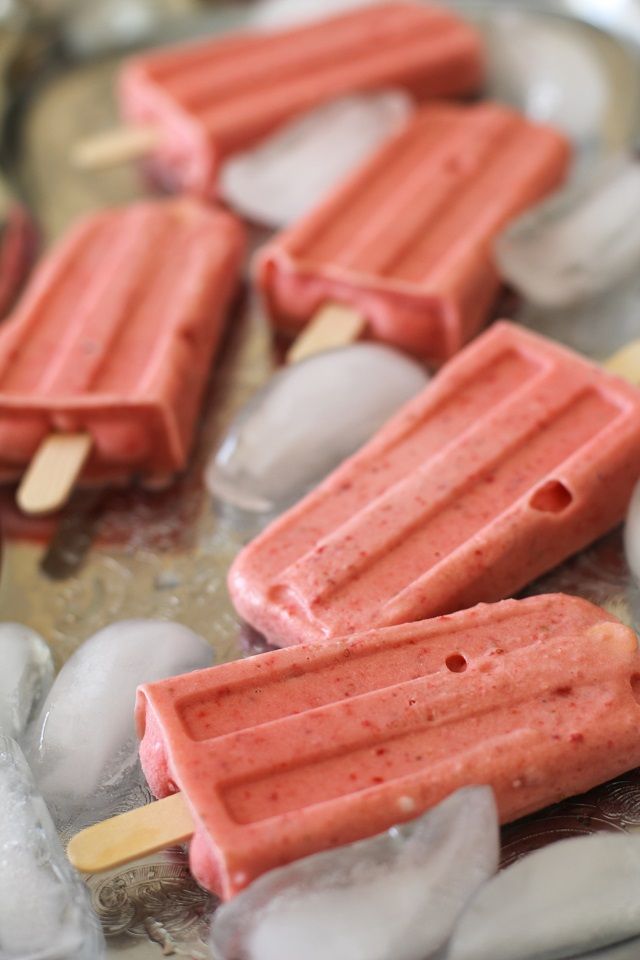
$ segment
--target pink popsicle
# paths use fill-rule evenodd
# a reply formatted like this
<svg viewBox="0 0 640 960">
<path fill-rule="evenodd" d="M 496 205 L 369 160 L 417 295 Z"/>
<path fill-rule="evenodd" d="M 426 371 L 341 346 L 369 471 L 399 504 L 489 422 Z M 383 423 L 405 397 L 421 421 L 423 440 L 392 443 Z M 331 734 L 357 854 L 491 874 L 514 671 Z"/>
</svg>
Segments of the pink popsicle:
<svg viewBox="0 0 640 960">
<path fill-rule="evenodd" d="M 268 244 L 257 261 L 257 278 L 274 326 L 295 335 L 325 306 L 335 304 L 355 309 L 366 324 L 366 335 L 431 361 L 441 362 L 456 353 L 486 322 L 502 284 L 493 256 L 493 243 L 506 223 L 560 185 L 567 171 L 571 148 L 565 138 L 554 129 L 536 124 L 510 109 L 492 102 L 471 106 L 435 104 L 422 108 L 407 126 L 314 210 Z"/>
<path fill-rule="evenodd" d="M 602 782 L 640 764 L 640 662 L 635 634 L 601 609 L 574 597 L 551 595 L 484 606 L 429 621 L 376 630 L 339 641 L 276 651 L 139 688 L 137 714 L 143 768 L 153 792 L 161 798 L 181 789 L 196 826 L 190 849 L 191 870 L 202 885 L 227 899 L 265 871 L 301 857 L 374 834 L 424 811 L 463 785 L 488 783 L 494 788 L 502 820 L 509 821 Z"/>
<path fill-rule="evenodd" d="M 323 640 L 365 629 L 413 621 L 514 595 L 521 588 L 622 521 L 640 470 L 640 391 L 558 344 L 506 322 L 496 324 L 447 364 L 423 391 L 314 491 L 270 526 L 237 556 L 228 578 L 236 610 L 275 645 Z"/>
<path fill-rule="evenodd" d="M 138 475 L 146 481 L 166 480 L 185 466 L 210 366 L 223 329 L 225 314 L 236 287 L 244 248 L 242 225 L 227 213 L 191 200 L 144 202 L 96 214 L 78 223 L 43 262 L 12 316 L 0 329 L 0 476 L 4 479 L 18 478 L 48 434 L 90 432 L 94 448 L 81 480 L 125 480 Z"/>
<path fill-rule="evenodd" d="M 288 119 L 326 101 L 348 93 L 392 87 L 404 88 L 418 100 L 476 93 L 484 73 L 481 41 L 477 31 L 451 12 L 418 2 L 377 3 L 314 23 L 275 32 L 238 34 L 138 55 L 126 65 L 121 76 L 120 95 L 123 117 L 136 128 L 150 130 L 156 135 L 149 159 L 150 170 L 168 187 L 210 196 L 215 193 L 220 162 L 229 154 L 252 145 Z"/>
</svg>

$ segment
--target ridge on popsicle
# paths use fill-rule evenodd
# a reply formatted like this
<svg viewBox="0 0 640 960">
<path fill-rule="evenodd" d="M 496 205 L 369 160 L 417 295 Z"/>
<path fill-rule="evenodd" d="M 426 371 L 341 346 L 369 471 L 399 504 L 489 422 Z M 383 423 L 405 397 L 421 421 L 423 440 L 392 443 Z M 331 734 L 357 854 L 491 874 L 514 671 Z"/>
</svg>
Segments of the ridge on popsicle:
<svg viewBox="0 0 640 960">
<path fill-rule="evenodd" d="M 462 786 L 485 784 L 492 786 L 503 823 L 588 789 L 640 764 L 637 724 L 640 709 L 633 681 L 640 669 L 637 636 L 605 610 L 576 597 L 552 594 L 486 605 L 430 620 L 368 631 L 321 644 L 304 644 L 140 687 L 136 709 L 142 767 L 154 795 L 165 799 L 83 831 L 68 846 L 72 862 L 86 872 L 106 869 L 190 837 L 190 868 L 201 885 L 228 899 L 266 871 L 320 851 L 368 837 L 420 814 Z"/>
<path fill-rule="evenodd" d="M 186 465 L 204 389 L 224 325 L 226 311 L 235 292 L 244 250 L 244 230 L 231 214 L 186 197 L 173 200 L 145 201 L 89 216 L 74 226 L 40 265 L 13 314 L 0 328 L 0 480 L 23 479 L 17 498 L 26 512 L 46 512 L 61 506 L 79 474 L 82 483 L 123 483 L 139 476 L 146 484 L 166 483 Z"/>
<path fill-rule="evenodd" d="M 449 10 L 415 2 L 386 2 L 348 11 L 313 23 L 273 32 L 250 31 L 171 47 L 132 58 L 123 68 L 119 88 L 122 114 L 129 126 L 92 139 L 76 147 L 73 157 L 79 166 L 93 167 L 145 155 L 148 168 L 166 188 L 215 196 L 220 164 L 225 157 L 255 143 L 289 119 L 343 94 L 395 87 L 406 90 L 419 101 L 435 97 L 462 96 L 477 92 L 484 78 L 484 59 L 481 38 L 474 28 Z"/>
</svg>

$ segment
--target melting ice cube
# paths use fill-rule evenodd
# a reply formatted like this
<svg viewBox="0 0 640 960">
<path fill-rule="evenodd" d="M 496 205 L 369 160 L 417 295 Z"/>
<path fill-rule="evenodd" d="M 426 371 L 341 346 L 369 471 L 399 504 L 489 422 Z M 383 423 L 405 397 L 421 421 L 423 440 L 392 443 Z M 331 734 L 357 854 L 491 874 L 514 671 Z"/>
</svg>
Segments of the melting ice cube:
<svg viewBox="0 0 640 960">
<path fill-rule="evenodd" d="M 626 556 L 629 566 L 637 581 L 640 581 L 640 481 L 636 486 L 633 493 L 627 515 L 624 534 L 625 550 Z"/>
<path fill-rule="evenodd" d="M 316 19 L 320 19 L 343 13 L 350 9 L 366 5 L 380 0 L 259 0 L 253 6 L 249 21 L 252 27 L 264 29 L 280 29 L 300 23 Z"/>
<path fill-rule="evenodd" d="M 559 341 L 599 362 L 604 362 L 614 353 L 636 338 L 638 334 L 638 318 L 640 314 L 640 278 L 634 277 L 610 291 L 602 293 L 585 302 L 562 308 L 543 308 L 526 302 L 517 310 L 514 319 L 536 331 Z"/>
<path fill-rule="evenodd" d="M 413 110 L 412 100 L 403 91 L 387 91 L 345 97 L 323 105 L 284 126 L 254 149 L 234 156 L 224 165 L 221 175 L 221 192 L 228 203 L 251 221 L 275 227 L 283 226 L 299 218 L 323 198 L 326 193 L 356 167 L 386 139 L 403 125 Z"/>
<path fill-rule="evenodd" d="M 584 301 L 595 294 L 613 287 L 640 266 L 640 163 L 624 155 L 613 155 L 605 158 L 582 171 L 570 186 L 512 223 L 497 241 L 496 254 L 503 275 L 532 302 L 548 307 L 561 307 Z"/>
<path fill-rule="evenodd" d="M 0 734 L 0 957 L 4 960 L 96 960 L 104 954 L 104 944 L 97 919 L 92 912 L 86 887 L 67 860 L 44 802 L 38 794 L 26 762 L 16 743 Z"/>
<path fill-rule="evenodd" d="M 53 681 L 54 669 L 51 653 L 46 643 L 35 631 L 16 623 L 0 624 L 0 733 L 18 740 L 22 737 L 28 722 L 38 711 Z"/>
<path fill-rule="evenodd" d="M 577 957 L 589 951 L 636 936 L 640 933 L 640 838 L 612 833 L 599 833 L 587 837 L 573 838 L 549 845 L 523 858 L 497 875 L 479 891 L 463 915 L 452 939 L 447 960 L 556 960 L 567 957 Z"/>
<path fill-rule="evenodd" d="M 612 946 L 601 949 L 603 950 L 589 951 L 575 958 L 575 960 L 637 960 L 640 956 L 640 939 L 634 938 Z"/>
<path fill-rule="evenodd" d="M 552 19 L 514 10 L 500 10 L 491 17 L 486 32 L 488 55 L 488 88 L 491 96 L 512 104 L 535 120 L 548 123 L 563 131 L 580 147 L 592 147 L 600 141 L 603 122 L 611 94 L 599 55 L 582 36 L 577 35 L 573 26 L 565 24 L 559 19 Z"/>
<path fill-rule="evenodd" d="M 429 376 L 418 363 L 387 347 L 377 344 L 363 343 L 322 353 L 281 370 L 250 400 L 233 422 L 219 450 L 206 469 L 206 480 L 209 491 L 222 501 L 245 511 L 270 512 L 283 509 L 303 495 L 344 459 L 355 451 L 401 406 L 425 386 Z"/>
<path fill-rule="evenodd" d="M 487 786 L 462 789 L 422 817 L 371 839 L 318 854 L 266 874 L 215 914 L 210 943 L 216 960 L 421 960 L 427 960 L 446 943 L 458 915 L 478 887 L 496 871 L 498 855 L 498 823 L 492 791 Z"/>
<path fill-rule="evenodd" d="M 137 685 L 210 666 L 213 659 L 212 649 L 203 639 L 184 626 L 163 621 L 131 620 L 113 624 L 98 632 L 81 646 L 64 665 L 53 685 L 30 735 L 28 757 L 40 788 L 59 827 L 66 826 L 82 813 L 89 811 L 94 821 L 110 814 L 128 791 L 140 781 L 134 720 L 135 693 Z"/>
</svg>

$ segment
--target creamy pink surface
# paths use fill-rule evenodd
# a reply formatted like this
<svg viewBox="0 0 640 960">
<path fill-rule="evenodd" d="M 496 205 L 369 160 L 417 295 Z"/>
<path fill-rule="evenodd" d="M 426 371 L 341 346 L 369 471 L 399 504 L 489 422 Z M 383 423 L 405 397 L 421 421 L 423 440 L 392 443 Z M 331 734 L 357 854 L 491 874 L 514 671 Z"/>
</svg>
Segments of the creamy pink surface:
<svg viewBox="0 0 640 960">
<path fill-rule="evenodd" d="M 364 633 L 338 641 L 268 653 L 139 688 L 136 708 L 142 765 L 153 793 L 161 797 L 182 789 L 197 826 L 190 848 L 191 869 L 201 884 L 227 899 L 265 871 L 304 856 L 375 834 L 424 811 L 463 785 L 488 783 L 494 788 L 502 820 L 509 821 L 602 782 L 640 764 L 639 707 L 640 662 L 635 635 L 605 611 L 577 598 L 548 594 L 522 601 L 506 601 L 427 621 Z"/>
<path fill-rule="evenodd" d="M 502 283 L 493 259 L 493 242 L 506 223 L 562 183 L 571 157 L 568 142 L 557 131 L 532 123 L 507 107 L 486 103 L 470 107 L 439 104 L 422 108 L 407 127 L 382 148 L 360 170 L 309 215 L 269 243 L 257 260 L 257 280 L 275 326 L 295 334 L 328 301 L 354 306 L 367 320 L 367 335 L 429 360 L 442 361 L 455 353 L 485 324 Z"/>
<path fill-rule="evenodd" d="M 343 94 L 392 87 L 404 88 L 418 100 L 475 93 L 484 78 L 481 41 L 475 30 L 449 11 L 416 3 L 402 2 L 373 5 L 314 23 L 277 32 L 239 34 L 153 52 L 132 59 L 123 70 L 119 91 L 123 116 L 133 124 L 154 127 L 158 132 L 158 145 L 151 157 L 151 170 L 169 187 L 210 195 L 215 194 L 218 169 L 223 158 L 258 141 L 293 116 Z"/>
<path fill-rule="evenodd" d="M 42 440 L 53 432 L 90 431 L 94 451 L 81 479 L 118 478 L 139 474 L 147 478 L 167 478 L 185 466 L 206 381 L 224 323 L 226 310 L 237 284 L 244 247 L 244 231 L 230 214 L 191 200 L 145 202 L 97 214 L 78 223 L 41 264 L 13 315 L 0 328 L 0 477 L 20 476 Z"/>
<path fill-rule="evenodd" d="M 507 597 L 623 520 L 640 469 L 640 391 L 556 343 L 504 321 L 495 325 L 449 362 L 428 386 L 313 492 L 267 528 L 238 555 L 229 574 L 229 588 L 237 612 L 276 645 L 315 641 L 369 628 L 408 622 Z"/>
</svg>

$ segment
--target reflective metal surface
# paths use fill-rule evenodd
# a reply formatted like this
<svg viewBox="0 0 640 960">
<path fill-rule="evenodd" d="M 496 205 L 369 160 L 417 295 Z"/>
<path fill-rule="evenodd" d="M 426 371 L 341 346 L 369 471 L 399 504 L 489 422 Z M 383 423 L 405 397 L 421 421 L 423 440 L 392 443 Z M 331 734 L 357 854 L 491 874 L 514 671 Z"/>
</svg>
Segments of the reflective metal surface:
<svg viewBox="0 0 640 960">
<path fill-rule="evenodd" d="M 51 643 L 59 665 L 90 633 L 115 620 L 138 615 L 178 619 L 206 636 L 222 661 L 260 648 L 236 620 L 225 589 L 225 572 L 245 535 L 210 504 L 201 482 L 203 465 L 237 407 L 267 378 L 272 368 L 269 337 L 261 320 L 245 302 L 239 304 L 213 375 L 195 455 L 187 474 L 173 490 L 155 494 L 139 491 L 76 494 L 59 526 L 49 521 L 26 521 L 15 512 L 10 493 L 0 494 L 0 514 L 7 538 L 0 595 L 1 619 L 23 621 L 41 632 Z M 53 70 L 34 90 L 20 117 L 13 172 L 32 208 L 37 212 L 47 239 L 53 239 L 77 215 L 105 205 L 126 202 L 144 193 L 145 185 L 133 167 L 80 175 L 68 164 L 69 145 L 80 136 L 110 125 L 116 119 L 112 88 L 117 57 Z M 214 901 L 191 881 L 183 851 L 173 850 L 89 881 L 94 903 L 103 920 L 110 956 L 142 960 L 165 955 L 207 960 L 206 931 Z M 596 50 L 612 90 L 602 134 L 608 145 L 633 144 L 640 120 L 637 46 L 640 51 L 640 12 L 635 3 L 587 0 L 528 4 L 537 16 L 561 16 L 564 25 Z M 635 773 L 506 828 L 504 854 L 507 861 L 554 838 L 598 830 L 621 830 L 640 823 L 640 773 Z M 640 598 L 628 575 L 617 532 L 537 585 L 534 590 L 562 589 L 594 600 L 640 627 Z M 207 30 L 242 25 L 242 9 L 229 6 L 205 14 Z M 458 4 L 482 22 L 492 9 L 516 6 L 495 1 Z M 181 35 L 200 31 L 203 25 L 191 18 L 179 27 Z M 143 802 L 143 794 L 130 798 L 131 805 Z"/>
</svg>

